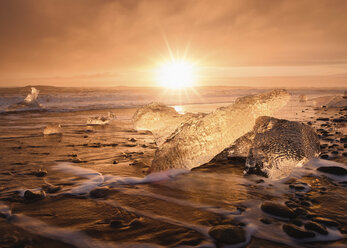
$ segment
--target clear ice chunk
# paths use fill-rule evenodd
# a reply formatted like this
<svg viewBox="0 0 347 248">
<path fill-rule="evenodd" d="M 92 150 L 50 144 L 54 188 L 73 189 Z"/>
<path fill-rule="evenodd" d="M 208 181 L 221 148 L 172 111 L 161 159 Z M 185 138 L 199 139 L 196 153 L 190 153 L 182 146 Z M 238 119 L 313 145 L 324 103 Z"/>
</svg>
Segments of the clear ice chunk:
<svg viewBox="0 0 347 248">
<path fill-rule="evenodd" d="M 137 130 L 146 130 L 150 131 L 153 135 L 158 146 L 162 145 L 166 140 L 176 129 L 181 123 L 185 122 L 189 119 L 205 115 L 203 114 L 194 114 L 190 113 L 184 114 L 180 114 L 172 107 L 167 106 L 161 103 L 154 102 L 149 104 L 145 105 L 137 110 L 132 118 L 134 127 Z"/>
<path fill-rule="evenodd" d="M 248 132 L 253 128 L 256 118 L 260 116 L 273 114 L 287 104 L 290 98 L 289 93 L 285 90 L 274 90 L 267 93 L 243 97 L 236 99 L 235 103 L 227 107 L 220 108 L 209 114 L 191 118 L 180 124 L 177 128 L 157 150 L 151 166 L 150 171 L 158 171 L 176 168 L 183 168 L 190 169 L 208 162 L 227 147 L 234 143 L 235 140 Z M 166 123 L 156 123 L 158 120 L 152 120 L 152 124 L 159 125 L 161 129 L 167 128 Z M 155 113 L 148 116 L 155 117 Z"/>
<path fill-rule="evenodd" d="M 112 112 L 108 112 L 108 115 L 106 116 L 101 116 L 91 117 L 87 120 L 87 124 L 88 126 L 99 125 L 105 125 L 109 124 L 109 122 L 115 119 L 116 119 L 116 115 Z"/>
<path fill-rule="evenodd" d="M 42 105 L 38 103 L 37 99 L 40 91 L 33 87 L 31 87 L 31 91 L 26 97 L 23 101 L 20 102 L 12 105 L 7 108 L 10 110 L 14 109 L 29 108 L 41 108 L 42 106 Z"/>
<path fill-rule="evenodd" d="M 273 179 L 280 179 L 289 175 L 295 167 L 301 167 L 310 159 L 319 155 L 320 149 L 318 136 L 313 129 L 309 126 L 300 122 L 284 120 L 266 116 L 262 116 L 257 119 L 253 131 L 253 137 L 254 137 L 246 162 L 246 173 L 261 175 Z M 235 146 L 242 146 L 242 144 L 235 144 Z"/>
<path fill-rule="evenodd" d="M 44 128 L 43 133 L 45 135 L 61 134 L 62 132 L 61 125 L 59 124 L 49 124 Z"/>
</svg>

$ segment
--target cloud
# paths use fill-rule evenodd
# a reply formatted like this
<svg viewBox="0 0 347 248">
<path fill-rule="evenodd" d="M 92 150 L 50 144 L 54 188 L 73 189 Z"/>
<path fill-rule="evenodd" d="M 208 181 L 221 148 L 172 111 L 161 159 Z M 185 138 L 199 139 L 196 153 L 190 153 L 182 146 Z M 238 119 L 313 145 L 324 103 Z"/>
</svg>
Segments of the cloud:
<svg viewBox="0 0 347 248">
<path fill-rule="evenodd" d="M 115 73 L 126 68 L 148 68 L 154 65 L 156 61 L 168 56 L 165 38 L 175 53 L 183 53 L 189 44 L 189 58 L 196 60 L 207 66 L 279 66 L 347 63 L 347 14 L 347 0 L 304 0 L 300 1 L 282 0 L 263 1 L 253 0 L 218 0 L 214 1 L 174 0 L 167 1 L 159 0 L 73 0 L 1 0 L 0 5 L 0 79 L 22 77 L 50 77 L 54 75 L 64 76 L 103 72 Z"/>
</svg>

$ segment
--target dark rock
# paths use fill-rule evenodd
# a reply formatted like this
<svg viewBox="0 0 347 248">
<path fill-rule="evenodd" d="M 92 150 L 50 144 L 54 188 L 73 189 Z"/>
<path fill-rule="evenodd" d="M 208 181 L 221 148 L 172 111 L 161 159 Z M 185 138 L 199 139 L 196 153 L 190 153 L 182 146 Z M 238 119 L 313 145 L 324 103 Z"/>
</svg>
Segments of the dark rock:
<svg viewBox="0 0 347 248">
<path fill-rule="evenodd" d="M 42 177 L 46 176 L 47 172 L 48 171 L 44 170 L 41 169 L 33 174 L 37 177 Z"/>
<path fill-rule="evenodd" d="M 260 179 L 256 181 L 257 184 L 266 182 L 262 179 Z"/>
<path fill-rule="evenodd" d="M 294 212 L 297 216 L 303 215 L 307 215 L 307 211 L 303 208 L 301 207 L 299 207 L 295 209 Z"/>
<path fill-rule="evenodd" d="M 297 226 L 301 226 L 304 224 L 299 220 L 295 219 L 290 222 Z"/>
<path fill-rule="evenodd" d="M 87 161 L 82 161 L 82 160 L 78 158 L 74 158 L 70 161 L 74 163 L 84 163 Z"/>
<path fill-rule="evenodd" d="M 345 151 L 342 155 L 345 157 L 347 157 L 347 153 Z"/>
<path fill-rule="evenodd" d="M 118 161 L 117 160 L 113 160 L 113 164 L 118 164 Z"/>
<path fill-rule="evenodd" d="M 315 233 L 308 231 L 301 230 L 301 229 L 294 225 L 288 224 L 284 224 L 282 228 L 285 233 L 291 237 L 298 239 L 310 238 L 315 237 Z"/>
<path fill-rule="evenodd" d="M 285 202 L 286 206 L 288 206 L 289 208 L 293 208 L 298 207 L 298 204 L 292 201 L 287 201 Z"/>
<path fill-rule="evenodd" d="M 314 231 L 321 234 L 326 235 L 328 234 L 328 232 L 326 228 L 322 225 L 318 223 L 310 221 L 310 222 L 305 223 L 305 225 L 304 225 L 306 230 Z"/>
<path fill-rule="evenodd" d="M 91 191 L 90 191 L 89 195 L 93 198 L 103 198 L 107 196 L 109 192 L 109 188 L 105 187 L 100 187 L 102 188 L 97 188 Z"/>
<path fill-rule="evenodd" d="M 346 122 L 347 120 L 343 118 L 336 118 L 332 120 L 333 122 L 338 123 Z"/>
<path fill-rule="evenodd" d="M 143 227 L 145 224 L 143 220 L 143 218 L 136 218 L 132 220 L 129 224 L 129 226 L 134 227 L 132 228 L 136 228 Z"/>
<path fill-rule="evenodd" d="M 45 185 L 42 187 L 45 192 L 48 193 L 52 194 L 57 192 L 61 190 L 63 188 L 60 186 L 56 186 L 48 184 L 46 185 Z"/>
<path fill-rule="evenodd" d="M 134 138 L 130 138 L 129 141 L 131 142 L 135 142 L 138 141 Z"/>
<path fill-rule="evenodd" d="M 339 152 L 337 151 L 332 151 L 331 153 L 335 155 L 338 155 Z"/>
<path fill-rule="evenodd" d="M 262 218 L 263 219 L 260 219 L 261 222 L 265 224 L 270 224 L 273 222 L 271 220 Z"/>
<path fill-rule="evenodd" d="M 307 201 L 301 201 L 301 205 L 307 207 L 312 206 L 310 205 L 312 204 Z"/>
<path fill-rule="evenodd" d="M 323 154 L 319 157 L 322 159 L 329 160 L 329 155 L 325 154 Z"/>
<path fill-rule="evenodd" d="M 93 143 L 87 146 L 95 148 L 100 148 L 101 147 L 101 143 Z"/>
<path fill-rule="evenodd" d="M 137 144 L 131 143 L 128 143 L 124 144 L 124 146 L 129 147 L 133 147 L 137 146 Z"/>
<path fill-rule="evenodd" d="M 113 228 L 117 228 L 125 226 L 124 225 L 124 223 L 122 221 L 118 220 L 113 220 L 110 222 L 110 226 Z"/>
<path fill-rule="evenodd" d="M 44 191 L 36 191 L 26 190 L 24 194 L 24 199 L 30 201 L 35 201 L 39 200 L 44 199 L 46 195 Z"/>
<path fill-rule="evenodd" d="M 143 148 L 147 148 L 149 146 L 145 144 L 142 145 Z"/>
<path fill-rule="evenodd" d="M 339 225 L 339 223 L 333 220 L 327 218 L 321 217 L 316 217 L 312 220 L 315 222 L 317 222 L 326 226 L 338 227 Z"/>
<path fill-rule="evenodd" d="M 319 121 L 328 121 L 331 119 L 327 118 L 320 117 L 315 120 Z"/>
<path fill-rule="evenodd" d="M 320 149 L 326 149 L 328 146 L 328 144 L 321 144 L 320 147 Z"/>
<path fill-rule="evenodd" d="M 330 174 L 339 175 L 347 175 L 347 170 L 345 168 L 337 166 L 328 166 L 324 167 L 319 167 L 317 170 L 321 172 Z"/>
<path fill-rule="evenodd" d="M 264 202 L 261 206 L 261 209 L 265 212 L 272 215 L 284 218 L 288 218 L 290 219 L 295 218 L 295 214 L 291 209 L 284 205 L 267 201 L 268 202 Z"/>
<path fill-rule="evenodd" d="M 238 226 L 228 225 L 219 225 L 212 227 L 209 231 L 209 235 L 219 243 L 228 244 L 236 244 L 241 243 L 246 241 L 246 238 L 244 229 Z"/>
</svg>

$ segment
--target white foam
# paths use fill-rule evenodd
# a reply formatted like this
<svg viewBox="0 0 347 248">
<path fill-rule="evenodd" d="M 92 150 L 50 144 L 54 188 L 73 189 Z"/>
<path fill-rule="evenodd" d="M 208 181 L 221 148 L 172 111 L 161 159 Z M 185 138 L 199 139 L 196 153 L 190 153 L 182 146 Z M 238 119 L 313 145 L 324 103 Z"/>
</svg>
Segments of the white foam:
<svg viewBox="0 0 347 248">
<path fill-rule="evenodd" d="M 160 172 L 150 174 L 143 178 L 137 177 L 124 177 L 109 175 L 104 176 L 100 173 L 94 170 L 72 165 L 68 163 L 64 162 L 53 166 L 53 169 L 85 178 L 90 180 L 85 181 L 81 183 L 75 188 L 71 189 L 70 193 L 75 194 L 84 194 L 88 193 L 95 188 L 102 186 L 112 186 L 126 184 L 132 184 L 130 185 L 139 184 L 143 184 L 156 182 L 170 179 L 178 175 L 189 172 L 186 170 L 171 170 Z"/>
</svg>

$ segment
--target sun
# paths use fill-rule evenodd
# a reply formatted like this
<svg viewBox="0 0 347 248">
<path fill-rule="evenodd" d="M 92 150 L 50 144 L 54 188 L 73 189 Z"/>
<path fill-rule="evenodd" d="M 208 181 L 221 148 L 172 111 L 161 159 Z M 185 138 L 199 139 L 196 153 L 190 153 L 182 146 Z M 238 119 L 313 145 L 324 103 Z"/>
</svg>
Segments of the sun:
<svg viewBox="0 0 347 248">
<path fill-rule="evenodd" d="M 195 65 L 184 60 L 173 60 L 162 64 L 159 66 L 156 72 L 157 81 L 160 86 L 171 89 L 180 89 L 189 87 L 193 86 L 196 80 L 196 70 Z"/>
</svg>

